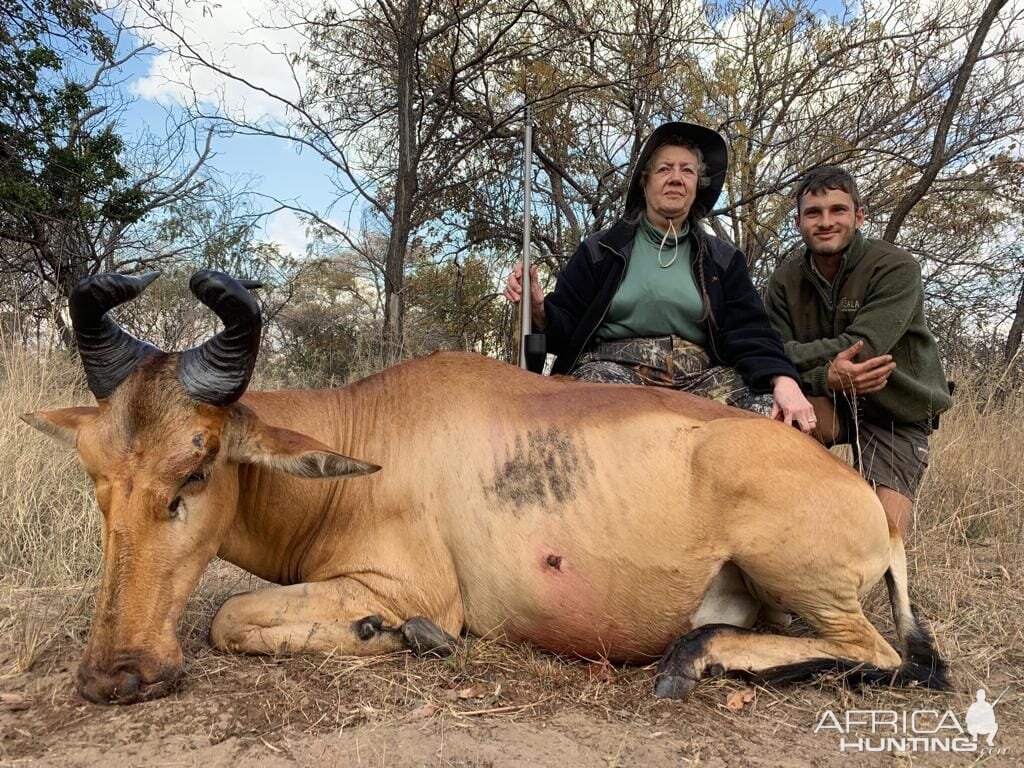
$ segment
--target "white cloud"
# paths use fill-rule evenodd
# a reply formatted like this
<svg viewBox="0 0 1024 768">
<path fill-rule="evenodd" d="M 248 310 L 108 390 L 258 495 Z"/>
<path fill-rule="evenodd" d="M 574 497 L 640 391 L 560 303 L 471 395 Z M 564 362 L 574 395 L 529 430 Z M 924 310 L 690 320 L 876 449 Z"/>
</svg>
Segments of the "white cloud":
<svg viewBox="0 0 1024 768">
<path fill-rule="evenodd" d="M 305 78 L 305 71 L 301 64 L 290 66 L 289 57 L 302 51 L 303 38 L 298 26 L 287 24 L 280 3 L 273 0 L 225 0 L 221 3 L 177 2 L 170 0 L 133 0 L 126 10 L 127 21 L 136 27 L 136 33 L 159 51 L 151 57 L 148 73 L 132 83 L 129 88 L 136 96 L 166 104 L 198 105 L 203 109 L 250 120 L 282 120 L 287 108 L 267 93 L 277 94 L 287 99 L 295 99 Z M 221 70 L 224 74 L 197 62 L 197 57 Z"/>
<path fill-rule="evenodd" d="M 265 240 L 279 245 L 282 251 L 287 254 L 298 257 L 304 256 L 309 242 L 306 225 L 293 210 L 281 210 L 271 215 L 264 225 Z"/>
</svg>

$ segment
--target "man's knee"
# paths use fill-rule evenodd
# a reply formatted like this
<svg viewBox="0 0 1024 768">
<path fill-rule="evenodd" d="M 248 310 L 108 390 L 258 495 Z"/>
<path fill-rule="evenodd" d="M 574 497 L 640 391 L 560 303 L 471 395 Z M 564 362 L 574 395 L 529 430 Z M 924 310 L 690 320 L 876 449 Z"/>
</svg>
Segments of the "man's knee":
<svg viewBox="0 0 1024 768">
<path fill-rule="evenodd" d="M 906 539 L 909 529 L 914 501 L 913 499 L 896 490 L 883 485 L 877 485 L 875 489 L 877 495 L 882 504 L 890 530 L 899 532 L 901 538 Z"/>
</svg>

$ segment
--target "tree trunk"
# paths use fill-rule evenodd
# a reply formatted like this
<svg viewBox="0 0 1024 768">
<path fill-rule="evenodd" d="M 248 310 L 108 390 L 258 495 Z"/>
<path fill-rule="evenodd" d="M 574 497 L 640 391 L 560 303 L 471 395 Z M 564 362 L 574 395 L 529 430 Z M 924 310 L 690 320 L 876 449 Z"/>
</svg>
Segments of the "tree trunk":
<svg viewBox="0 0 1024 768">
<path fill-rule="evenodd" d="M 404 180 L 400 179 L 396 195 L 395 205 L 396 211 L 389 239 L 385 265 L 385 298 L 383 328 L 383 347 L 382 354 L 385 365 L 390 365 L 401 360 L 403 345 L 404 323 L 404 267 L 410 231 L 407 196 L 401 194 Z M 405 207 L 402 215 L 398 214 L 399 209 Z"/>
<path fill-rule="evenodd" d="M 398 141 L 398 160 L 392 224 L 385 264 L 385 299 L 383 333 L 383 357 L 385 365 L 389 365 L 401 359 L 403 347 L 404 319 L 404 269 L 412 223 L 412 217 L 417 185 L 416 117 L 414 113 L 415 62 L 417 39 L 419 32 L 419 0 L 409 0 L 402 9 L 401 39 L 398 46 L 397 101 Z"/>
<path fill-rule="evenodd" d="M 1008 364 L 1017 355 L 1020 349 L 1022 338 L 1024 334 L 1024 280 L 1022 280 L 1021 287 L 1016 307 L 1015 316 L 1010 328 L 1004 352 L 1004 359 Z"/>
<path fill-rule="evenodd" d="M 930 157 L 921 177 L 911 190 L 899 200 L 885 230 L 883 239 L 894 243 L 907 216 L 913 208 L 927 193 L 945 163 L 946 142 L 949 131 L 955 117 L 974 66 L 980 55 L 983 43 L 997 15 L 1008 0 L 989 0 L 970 43 L 943 111 L 936 129 Z"/>
</svg>

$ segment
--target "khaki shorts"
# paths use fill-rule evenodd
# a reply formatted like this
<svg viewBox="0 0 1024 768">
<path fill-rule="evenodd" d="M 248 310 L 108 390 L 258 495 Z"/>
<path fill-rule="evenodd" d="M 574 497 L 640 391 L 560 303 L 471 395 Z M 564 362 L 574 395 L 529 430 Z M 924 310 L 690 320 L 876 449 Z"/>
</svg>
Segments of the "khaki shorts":
<svg viewBox="0 0 1024 768">
<path fill-rule="evenodd" d="M 849 442 L 853 449 L 855 465 L 873 486 L 886 486 L 914 501 L 928 462 L 929 452 L 928 441 L 932 430 L 930 422 L 875 424 L 861 420 L 855 426 L 851 421 L 847 421 L 846 438 L 843 442 Z"/>
</svg>

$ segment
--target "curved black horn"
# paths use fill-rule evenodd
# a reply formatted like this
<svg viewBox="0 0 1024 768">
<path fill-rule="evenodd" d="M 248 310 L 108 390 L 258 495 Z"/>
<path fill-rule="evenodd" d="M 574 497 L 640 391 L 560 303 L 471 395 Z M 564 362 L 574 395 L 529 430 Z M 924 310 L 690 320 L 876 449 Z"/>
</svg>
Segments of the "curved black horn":
<svg viewBox="0 0 1024 768">
<path fill-rule="evenodd" d="M 107 398 L 144 358 L 160 351 L 157 347 L 137 339 L 126 332 L 106 314 L 111 309 L 138 296 L 160 273 L 154 272 L 134 277 L 111 273 L 99 274 L 84 278 L 73 289 L 69 298 L 70 315 L 89 388 L 97 399 Z"/>
<path fill-rule="evenodd" d="M 190 281 L 190 289 L 199 300 L 215 312 L 225 325 L 224 330 L 205 342 L 182 353 L 179 369 L 179 379 L 189 396 L 202 402 L 220 406 L 228 405 L 239 399 L 246 389 L 254 367 L 259 346 L 262 324 L 260 307 L 248 291 L 262 286 L 258 281 L 237 280 L 225 274 L 210 269 L 195 273 Z"/>
</svg>

